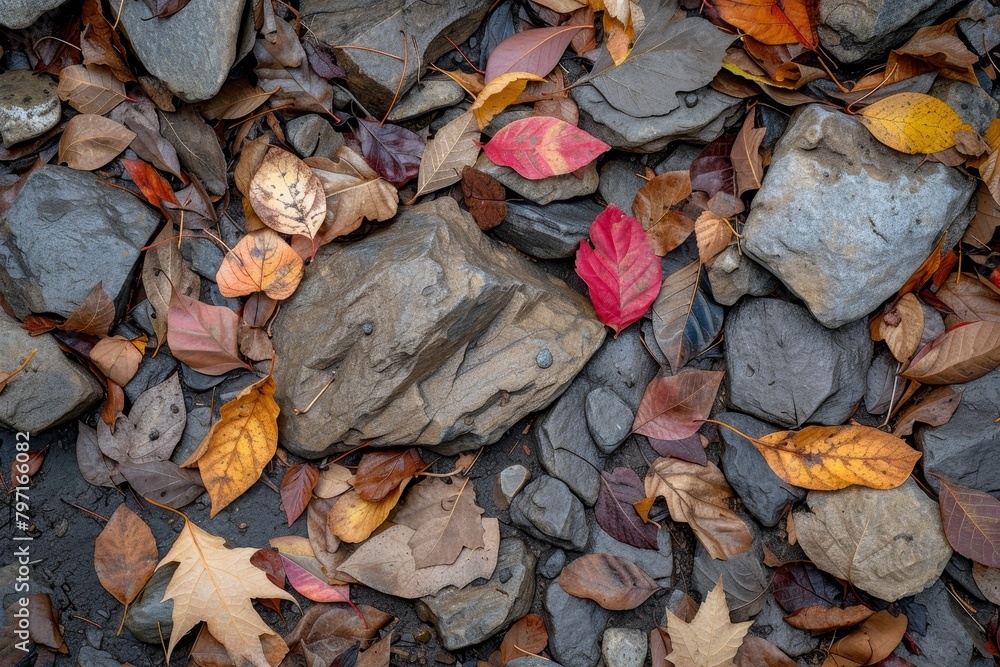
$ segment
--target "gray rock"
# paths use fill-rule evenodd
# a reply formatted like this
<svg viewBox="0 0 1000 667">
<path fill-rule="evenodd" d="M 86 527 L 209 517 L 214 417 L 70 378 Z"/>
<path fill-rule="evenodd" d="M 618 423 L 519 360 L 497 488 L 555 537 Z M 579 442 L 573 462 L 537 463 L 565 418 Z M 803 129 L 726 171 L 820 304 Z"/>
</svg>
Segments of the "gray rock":
<svg viewBox="0 0 1000 667">
<path fill-rule="evenodd" d="M 595 161 L 584 167 L 583 179 L 572 173 L 535 180 L 525 178 L 509 167 L 496 165 L 483 152 L 475 164 L 475 168 L 495 178 L 505 186 L 529 200 L 542 205 L 555 201 L 593 194 L 598 189 L 599 179 Z"/>
<path fill-rule="evenodd" d="M 872 358 L 873 346 L 866 322 L 860 321 L 835 329 L 827 329 L 816 322 L 802 306 L 771 298 L 753 298 L 744 300 L 731 311 L 726 323 L 726 348 L 728 403 L 737 410 L 783 426 L 796 427 L 806 423 L 841 424 L 850 416 L 863 394 L 866 375 Z"/>
<path fill-rule="evenodd" d="M 971 595 L 984 602 L 988 602 L 987 598 L 979 587 L 973 574 L 974 562 L 958 553 L 954 553 L 946 566 L 945 573 L 955 582 Z"/>
<path fill-rule="evenodd" d="M 542 476 L 528 484 L 526 488 L 514 498 L 510 508 L 510 518 L 517 525 L 536 538 L 566 549 L 581 551 L 586 547 L 589 533 L 583 506 L 563 482 L 552 477 Z"/>
<path fill-rule="evenodd" d="M 749 551 L 731 557 L 727 560 L 717 560 L 711 557 L 700 543 L 696 546 L 693 573 L 694 588 L 703 596 L 713 589 L 721 576 L 731 617 L 734 622 L 742 622 L 755 616 L 764 608 L 771 579 L 770 571 L 763 563 L 763 553 L 758 543 Z"/>
<path fill-rule="evenodd" d="M 796 658 L 807 654 L 819 647 L 820 638 L 791 625 L 784 620 L 786 613 L 777 603 L 773 595 L 767 595 L 764 607 L 756 617 L 750 632 L 763 637 L 780 649 L 789 657 Z"/>
<path fill-rule="evenodd" d="M 992 98 L 987 91 L 980 86 L 963 81 L 939 78 L 930 89 L 929 94 L 943 101 L 956 111 L 963 121 L 972 126 L 976 132 L 983 134 L 1000 111 L 1000 102 Z"/>
<path fill-rule="evenodd" d="M 531 471 L 523 465 L 516 464 L 507 467 L 497 475 L 493 490 L 493 499 L 498 508 L 505 510 L 509 508 L 513 499 L 531 479 Z"/>
<path fill-rule="evenodd" d="M 975 650 L 974 640 L 963 621 L 966 614 L 953 598 L 942 580 L 938 580 L 931 586 L 916 595 L 914 602 L 924 605 L 927 610 L 928 627 L 926 636 L 912 633 L 921 650 L 921 655 L 911 654 L 907 649 L 905 643 L 901 643 L 894 654 L 908 661 L 916 667 L 939 667 L 945 665 L 969 665 Z"/>
<path fill-rule="evenodd" d="M 574 256 L 582 240 L 588 237 L 591 224 L 604 209 L 589 198 L 570 202 L 555 202 L 542 206 L 529 202 L 507 201 L 507 216 L 502 224 L 492 229 L 491 234 L 528 254 L 541 259 L 554 259 Z"/>
<path fill-rule="evenodd" d="M 163 82 L 172 92 L 185 101 L 192 102 L 210 99 L 219 91 L 235 61 L 241 22 L 245 0 L 201 0 L 189 4 L 172 16 L 163 19 L 155 18 L 146 3 L 128 0 L 122 5 L 121 24 L 136 54 L 148 71 Z"/>
<path fill-rule="evenodd" d="M 115 301 L 119 314 L 123 314 L 140 250 L 151 239 L 160 217 L 128 192 L 99 183 L 95 174 L 57 166 L 42 166 L 30 174 L 13 205 L 0 219 L 0 287 L 15 314 L 21 319 L 32 313 L 51 313 L 67 317 L 79 306 L 98 282 L 102 281 L 105 292 Z"/>
<path fill-rule="evenodd" d="M 591 435 L 598 448 L 606 454 L 613 453 L 631 432 L 631 428 L 634 421 L 634 411 L 612 389 L 605 387 L 598 387 L 588 393 L 586 399 L 586 421 Z"/>
<path fill-rule="evenodd" d="M 659 365 L 647 350 L 637 327 L 630 327 L 614 338 L 609 340 L 598 351 L 583 369 L 581 375 L 593 385 L 607 387 L 613 390 L 633 411 L 637 410 L 647 385 L 659 370 Z"/>
<path fill-rule="evenodd" d="M 632 206 L 638 190 L 647 182 L 638 175 L 643 173 L 643 167 L 635 161 L 620 159 L 612 159 L 603 165 L 600 170 L 600 181 L 598 192 L 605 202 L 616 206 L 627 214 L 632 216 Z"/>
<path fill-rule="evenodd" d="M 110 653 L 85 645 L 80 648 L 76 661 L 76 667 L 121 667 L 121 663 L 113 657 Z"/>
<path fill-rule="evenodd" d="M 957 28 L 959 33 L 971 50 L 981 57 L 1000 44 L 1000 10 L 988 0 L 974 0 L 965 7 L 961 15 L 966 17 L 958 23 Z"/>
<path fill-rule="evenodd" d="M 940 336 L 944 334 L 946 330 L 944 319 L 941 313 L 933 307 L 921 302 L 921 307 L 924 317 L 924 328 L 922 332 L 919 345 L 922 346 L 935 340 Z"/>
<path fill-rule="evenodd" d="M 539 570 L 539 574 L 545 578 L 554 579 L 560 576 L 562 569 L 566 566 L 567 556 L 564 550 L 556 548 L 549 556 Z"/>
<path fill-rule="evenodd" d="M 902 486 L 889 490 L 878 490 L 855 486 L 836 491 L 811 491 L 806 498 L 810 509 L 795 512 L 794 517 L 798 542 L 806 554 L 819 568 L 851 583 L 869 593 L 890 602 L 922 591 L 939 577 L 953 553 L 942 530 L 939 508 L 910 477 Z"/>
<path fill-rule="evenodd" d="M 587 553 L 608 553 L 630 561 L 641 567 L 648 574 L 660 583 L 669 585 L 673 572 L 674 564 L 670 532 L 665 526 L 661 526 L 657 534 L 658 550 L 641 549 L 617 540 L 604 531 L 596 522 L 591 528 L 590 535 L 590 541 L 587 549 Z"/>
<path fill-rule="evenodd" d="M 227 170 L 226 160 L 216 134 L 192 106 L 185 105 L 176 112 L 165 112 L 158 109 L 158 113 L 161 135 L 175 148 L 182 165 L 200 178 L 206 190 L 213 195 L 224 195 L 227 190 L 226 174 Z M 189 57 L 191 52 L 187 52 L 184 57 Z"/>
<path fill-rule="evenodd" d="M 0 359 L 4 360 L 4 372 L 11 372 L 23 362 L 34 349 L 38 351 L 25 369 L 11 380 L 0 395 L 0 426 L 16 431 L 35 433 L 72 419 L 93 406 L 103 395 L 103 388 L 86 369 L 68 359 L 51 336 L 47 334 L 33 338 L 15 321 L 0 310 Z"/>
<path fill-rule="evenodd" d="M 771 165 L 758 192 L 745 227 L 744 250 L 800 297 L 823 325 L 834 328 L 863 317 L 896 292 L 932 251 L 940 234 L 965 213 L 976 184 L 957 170 L 938 164 L 922 164 L 922 155 L 906 156 L 881 144 L 855 119 L 817 104 L 799 108 L 775 149 Z"/>
<path fill-rule="evenodd" d="M 543 467 L 549 474 L 565 483 L 588 507 L 596 503 L 600 487 L 600 471 L 604 466 L 598 449 L 591 436 L 583 415 L 585 402 L 590 386 L 586 380 L 577 380 L 556 403 L 553 408 L 542 416 L 531 431 L 531 437 L 535 443 L 534 450 Z"/>
<path fill-rule="evenodd" d="M 348 49 L 338 52 L 337 63 L 347 71 L 347 85 L 371 113 L 380 116 L 388 109 L 397 89 L 406 92 L 413 86 L 423 68 L 453 48 L 448 38 L 455 44 L 461 44 L 476 30 L 491 5 L 490 0 L 457 0 L 442 3 L 431 0 L 382 0 L 346 3 L 339 0 L 304 0 L 300 6 L 305 29 L 320 41 L 329 44 L 350 44 L 378 51 L 402 55 L 404 33 L 411 42 L 407 68 L 404 75 L 402 62 L 388 58 L 376 52 L 358 49 Z"/>
<path fill-rule="evenodd" d="M 171 577 L 177 568 L 177 564 L 169 563 L 157 569 L 135 601 L 130 605 L 125 620 L 125 625 L 132 635 L 141 642 L 158 646 L 163 642 L 168 641 L 173 628 L 172 615 L 174 600 L 162 601 Z"/>
<path fill-rule="evenodd" d="M 607 628 L 603 634 L 602 645 L 602 656 L 606 667 L 643 667 L 648 647 L 647 635 L 641 630 L 633 628 Z"/>
<path fill-rule="evenodd" d="M 0 134 L 6 147 L 43 135 L 59 123 L 61 116 L 61 104 L 56 92 L 56 83 L 48 76 L 44 74 L 35 75 L 30 70 L 6 71 L 0 75 Z"/>
<path fill-rule="evenodd" d="M 185 235 L 180 245 L 181 254 L 190 264 L 191 269 L 202 277 L 213 282 L 225 256 L 225 252 L 211 238 L 191 235 Z"/>
<path fill-rule="evenodd" d="M 565 592 L 556 581 L 552 581 L 545 592 L 543 601 L 546 623 L 549 633 L 549 650 L 553 657 L 566 667 L 595 667 L 601 656 L 599 641 L 611 614 L 591 600 L 572 596 Z"/>
<path fill-rule="evenodd" d="M 64 4 L 67 0 L 0 0 L 0 23 L 8 28 L 19 29 L 28 27 L 45 12 Z"/>
<path fill-rule="evenodd" d="M 742 110 L 742 100 L 718 92 L 706 87 L 689 93 L 678 93 L 679 106 L 666 115 L 643 118 L 635 118 L 620 111 L 608 103 L 602 94 L 594 86 L 584 85 L 572 89 L 571 94 L 579 106 L 580 127 L 602 141 L 617 149 L 642 153 L 653 153 L 663 150 L 670 143 L 676 141 L 688 141 L 707 143 L 717 138 L 724 132 L 726 124 Z"/>
<path fill-rule="evenodd" d="M 459 104 L 465 99 L 466 92 L 458 83 L 449 78 L 429 78 L 420 81 L 401 98 L 388 117 L 389 122 L 396 123 L 418 117 L 427 113 Z"/>
<path fill-rule="evenodd" d="M 560 664 L 552 660 L 530 656 L 525 656 L 507 663 L 507 667 L 561 667 Z"/>
<path fill-rule="evenodd" d="M 786 483 L 775 474 L 763 456 L 751 442 L 729 429 L 719 427 L 719 433 L 725 445 L 721 457 L 721 467 L 730 483 L 750 513 L 767 528 L 776 526 L 786 506 L 806 498 L 806 490 Z M 752 437 L 757 438 L 781 429 L 743 414 L 732 412 L 724 412 L 713 417 Z"/>
<path fill-rule="evenodd" d="M 501 541 L 496 569 L 492 577 L 481 585 L 470 585 L 463 588 L 449 587 L 434 595 L 421 599 L 431 612 L 437 632 L 445 649 L 453 651 L 480 643 L 497 634 L 530 611 L 535 588 L 535 573 L 536 557 L 520 539 L 508 538 Z"/>
<path fill-rule="evenodd" d="M 454 453 L 494 442 L 522 416 L 542 408 L 563 392 L 606 335 L 585 299 L 508 249 L 491 242 L 451 197 L 403 209 L 392 224 L 353 244 L 331 244 L 321 249 L 296 294 L 285 302 L 274 323 L 274 348 L 284 362 L 276 367 L 277 401 L 283 407 L 279 425 L 284 446 L 300 456 L 320 457 L 371 440 L 376 446 L 415 445 L 434 447 L 440 453 Z M 295 415 L 293 408 L 308 405 L 334 377 L 335 381 L 306 414 Z M 537 359 L 547 349 L 554 362 L 543 369 Z M 372 335 L 360 334 L 364 324 L 371 324 Z"/>
<path fill-rule="evenodd" d="M 773 275 L 734 246 L 729 246 L 708 264 L 707 275 L 714 300 L 722 305 L 733 306 L 742 296 L 764 296 L 774 291 L 781 284 Z"/>
<path fill-rule="evenodd" d="M 290 144 L 303 158 L 315 156 L 333 159 L 337 150 L 344 142 L 343 135 L 335 131 L 332 125 L 328 121 L 318 114 L 306 114 L 288 122 L 286 128 L 286 136 Z"/>
<path fill-rule="evenodd" d="M 198 372 L 182 362 L 181 367 L 181 377 L 185 385 L 194 392 L 204 392 L 209 391 L 223 382 L 226 376 L 224 375 L 209 375 Z"/>
<path fill-rule="evenodd" d="M 822 47 L 841 62 L 852 63 L 883 56 L 889 49 L 905 41 L 920 27 L 936 23 L 938 18 L 962 0 L 820 0 L 819 7 L 820 24 L 817 29 Z"/>
<path fill-rule="evenodd" d="M 133 403 L 139 395 L 148 389 L 165 381 L 176 370 L 178 362 L 171 355 L 168 348 L 165 344 L 157 353 L 155 357 L 151 354 L 155 347 L 147 347 L 148 352 L 139 365 L 137 372 L 124 388 L 125 396 Z"/>
<path fill-rule="evenodd" d="M 930 473 L 939 475 L 951 482 L 989 493 L 1000 493 L 1000 466 L 996 466 L 996 456 L 1000 446 L 1000 430 L 995 422 L 1000 412 L 1000 369 L 996 369 L 982 377 L 967 383 L 953 385 L 953 389 L 963 396 L 951 419 L 943 426 L 929 427 L 919 426 L 916 430 L 916 443 L 923 452 L 923 464 L 928 484 L 936 491 L 940 482 Z"/>
<path fill-rule="evenodd" d="M 188 410 L 186 425 L 180 441 L 171 456 L 171 461 L 179 465 L 187 460 L 195 451 L 209 431 L 212 419 L 212 409 L 206 405 Z"/>
<path fill-rule="evenodd" d="M 880 415 L 889 411 L 891 405 L 895 406 L 905 391 L 907 384 L 904 379 L 895 375 L 900 365 L 886 347 L 880 347 L 874 357 L 866 378 L 865 399 L 865 408 L 871 415 Z"/>
<path fill-rule="evenodd" d="M 669 148 L 669 154 L 653 169 L 657 175 L 673 171 L 689 171 L 690 167 L 693 162 L 703 150 L 704 146 L 687 143 L 679 143 Z"/>
</svg>

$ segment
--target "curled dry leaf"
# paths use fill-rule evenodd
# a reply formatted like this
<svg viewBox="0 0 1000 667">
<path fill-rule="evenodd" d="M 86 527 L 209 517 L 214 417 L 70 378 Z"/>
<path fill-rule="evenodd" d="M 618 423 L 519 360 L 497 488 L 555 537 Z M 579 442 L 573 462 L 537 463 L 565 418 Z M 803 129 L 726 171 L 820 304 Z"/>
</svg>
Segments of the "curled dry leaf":
<svg viewBox="0 0 1000 667">
<path fill-rule="evenodd" d="M 790 615 L 785 617 L 785 621 L 794 627 L 813 632 L 825 632 L 854 626 L 870 617 L 876 612 L 865 605 L 854 605 L 845 608 L 813 606 L 800 608 Z"/>
<path fill-rule="evenodd" d="M 923 310 L 919 301 L 913 293 L 905 293 L 890 310 L 882 314 L 878 320 L 878 336 L 876 340 L 885 340 L 894 357 L 899 361 L 904 363 L 908 361 L 918 349 L 924 327 L 924 317 Z"/>
<path fill-rule="evenodd" d="M 123 387 L 130 381 L 137 371 L 145 351 L 147 339 L 145 335 L 131 340 L 121 336 L 116 336 L 100 340 L 91 351 L 90 359 L 100 371 L 106 375 L 110 380 Z"/>
<path fill-rule="evenodd" d="M 272 147 L 268 151 L 250 181 L 248 196 L 254 211 L 267 226 L 283 234 L 301 234 L 313 238 L 325 219 L 327 211 L 326 198 L 321 182 L 305 163 L 288 151 Z"/>
<path fill-rule="evenodd" d="M 511 167 L 523 177 L 534 180 L 570 173 L 589 164 L 601 154 L 611 149 L 608 145 L 584 131 L 556 118 L 548 117 L 530 117 L 512 122 L 499 131 L 483 148 L 490 160 L 499 165 Z"/>
<path fill-rule="evenodd" d="M 931 472 L 940 482 L 939 501 L 943 527 L 948 541 L 956 552 L 978 563 L 994 568 L 1000 567 L 1000 502 L 990 494 L 953 483 Z"/>
<path fill-rule="evenodd" d="M 599 525 L 613 538 L 638 548 L 654 550 L 658 550 L 658 525 L 643 521 L 635 509 L 634 504 L 643 500 L 645 496 L 643 482 L 631 468 L 620 467 L 610 472 L 602 471 L 600 489 L 595 509 L 595 516 Z"/>
<path fill-rule="evenodd" d="M 64 331 L 85 333 L 101 338 L 107 337 L 109 329 L 114 322 L 116 315 L 115 305 L 103 288 L 103 281 L 100 281 L 91 291 L 81 304 L 67 319 L 59 328 Z"/>
<path fill-rule="evenodd" d="M 893 149 L 909 154 L 934 153 L 948 149 L 955 145 L 955 131 L 971 129 L 950 106 L 935 97 L 920 93 L 899 93 L 878 100 L 861 111 L 859 117 L 862 123 L 877 140 Z"/>
<path fill-rule="evenodd" d="M 422 459 L 418 448 L 412 447 L 404 449 L 390 449 L 365 453 L 359 463 L 353 484 L 360 497 L 371 502 L 380 500 L 395 491 L 402 481 L 414 476 L 426 467 Z"/>
<path fill-rule="evenodd" d="M 285 20 L 276 17 L 274 21 L 275 31 L 265 38 L 257 39 L 253 51 L 257 64 L 254 70 L 260 85 L 268 89 L 280 87 L 280 93 L 271 100 L 271 104 L 289 104 L 297 109 L 323 114 L 329 116 L 333 105 L 334 88 L 310 67 L 309 60 L 293 27 Z"/>
<path fill-rule="evenodd" d="M 816 0 L 716 0 L 713 4 L 723 20 L 744 32 L 764 44 L 777 45 L 798 43 L 810 50 L 817 50 L 819 43 L 816 27 L 818 20 L 818 4 Z"/>
<path fill-rule="evenodd" d="M 144 289 L 153 311 L 150 316 L 157 341 L 157 350 L 167 340 L 168 318 L 172 290 L 176 289 L 181 295 L 191 298 L 196 297 L 200 294 L 200 277 L 189 268 L 176 244 L 170 241 L 174 235 L 173 225 L 166 225 L 155 238 L 146 252 L 141 275 Z"/>
<path fill-rule="evenodd" d="M 571 41 L 584 26 L 564 26 L 530 29 L 521 31 L 505 39 L 495 46 L 490 54 L 485 71 L 485 80 L 487 85 L 498 76 L 511 72 L 527 72 L 540 76 L 546 76 L 557 64 Z"/>
<path fill-rule="evenodd" d="M 740 197 L 746 192 L 759 189 L 762 183 L 763 173 L 763 164 L 759 151 L 760 146 L 767 132 L 766 128 L 755 128 L 756 112 L 751 109 L 734 141 L 731 151 L 730 156 L 735 172 L 736 184 L 736 196 Z M 793 3 L 785 2 L 786 6 Z M 813 0 L 804 0 L 808 2 Z"/>
<path fill-rule="evenodd" d="M 425 148 L 425 142 L 422 137 L 403 127 L 387 123 L 381 124 L 374 120 L 358 119 L 358 128 L 355 133 L 365 160 L 376 172 L 393 184 L 400 184 L 412 178 L 418 174 L 423 152 Z"/>
<path fill-rule="evenodd" d="M 89 64 L 85 65 L 72 65 L 61 70 L 57 89 L 57 93 L 60 98 L 82 114 L 104 115 L 110 111 L 127 98 L 124 85 L 114 74 L 111 68 L 102 65 Z"/>
<path fill-rule="evenodd" d="M 949 386 L 936 388 L 901 414 L 893 433 L 897 438 L 912 434 L 914 424 L 918 422 L 934 426 L 941 426 L 949 421 L 960 403 L 962 395 L 956 392 Z"/>
<path fill-rule="evenodd" d="M 484 510 L 476 504 L 475 491 L 468 478 L 456 476 L 451 484 L 439 478 L 432 478 L 412 487 L 405 502 L 393 519 L 398 524 L 407 525 L 416 531 L 408 544 L 417 567 L 421 568 L 438 565 L 449 565 L 455 562 L 463 548 L 475 549 L 484 548 L 482 515 Z"/>
<path fill-rule="evenodd" d="M 427 145 L 421 159 L 416 196 L 437 190 L 458 182 L 462 177 L 463 169 L 475 163 L 480 149 L 476 142 L 480 136 L 473 114 L 466 112 L 445 125 Z"/>
<path fill-rule="evenodd" d="M 667 656 L 667 660 L 678 666 L 723 667 L 732 663 L 752 622 L 731 623 L 721 576 L 716 585 L 708 594 L 691 622 L 686 622 L 669 610 L 666 610 L 667 626 L 672 650 Z"/>
<path fill-rule="evenodd" d="M 306 162 L 319 179 L 325 193 L 327 210 L 325 221 L 317 238 L 321 244 L 356 230 L 364 220 L 383 221 L 390 219 L 396 214 L 399 197 L 397 189 L 375 172 L 360 155 L 346 146 L 341 146 L 336 153 L 336 161 L 323 158 L 308 158 Z"/>
<path fill-rule="evenodd" d="M 336 497 L 352 488 L 353 474 L 348 468 L 335 464 L 330 464 L 326 468 L 319 471 L 319 476 L 316 485 L 313 490 L 313 495 L 319 498 L 327 499 Z"/>
<path fill-rule="evenodd" d="M 220 306 L 210 306 L 171 289 L 168 313 L 168 335 L 171 354 L 199 372 L 211 375 L 220 375 L 235 369 L 248 367 L 238 357 L 238 342 L 239 316 L 228 308 Z"/>
<path fill-rule="evenodd" d="M 203 116 L 210 120 L 224 120 L 241 118 L 253 112 L 272 95 L 280 89 L 276 87 L 271 91 L 266 91 L 244 79 L 230 79 L 225 82 L 219 92 L 211 99 L 201 104 L 199 108 Z"/>
<path fill-rule="evenodd" d="M 285 300 L 292 295 L 303 277 L 304 266 L 302 258 L 274 231 L 268 228 L 251 232 L 243 237 L 231 251 L 227 252 L 215 277 L 221 294 L 227 298 L 239 297 L 261 291 L 273 300 Z"/>
<path fill-rule="evenodd" d="M 524 91 L 529 81 L 545 81 L 542 76 L 522 71 L 513 71 L 504 73 L 489 81 L 479 93 L 470 109 L 480 130 L 484 129 L 494 117 L 505 109 L 517 99 Z"/>
<path fill-rule="evenodd" d="M 700 261 L 706 264 L 728 247 L 733 237 L 733 231 L 729 221 L 725 218 L 717 215 L 711 211 L 705 211 L 699 216 L 694 225 Z"/>
<path fill-rule="evenodd" d="M 689 370 L 671 376 L 659 375 L 648 384 L 637 412 L 632 431 L 661 440 L 681 440 L 695 434 L 709 415 L 724 374 L 720 371 Z"/>
<path fill-rule="evenodd" d="M 902 375 L 925 384 L 948 384 L 963 383 L 981 377 L 1000 365 L 1000 321 L 978 321 L 958 325 L 945 333 L 918 354 Z"/>
<path fill-rule="evenodd" d="M 935 296 L 955 313 L 946 317 L 945 323 L 950 328 L 961 322 L 968 322 L 981 320 L 1000 321 L 1000 299 L 994 291 L 985 285 L 967 275 L 956 273 L 948 277 L 944 284 Z"/>
<path fill-rule="evenodd" d="M 119 506 L 95 541 L 95 568 L 102 586 L 120 602 L 127 606 L 133 601 L 153 574 L 157 566 L 158 556 L 156 541 L 149 526 L 136 514 L 123 503 Z"/>
<path fill-rule="evenodd" d="M 548 633 L 542 617 L 538 614 L 531 613 L 523 617 L 514 623 L 504 636 L 500 646 L 501 662 L 505 665 L 515 659 L 530 655 L 538 655 L 544 650 L 548 643 Z"/>
<path fill-rule="evenodd" d="M 636 218 L 640 221 L 647 234 L 654 252 L 659 256 L 663 256 L 681 245 L 694 229 L 694 222 L 685 214 L 671 209 L 691 195 L 691 183 L 688 171 L 674 171 L 654 176 L 641 187 L 635 197 L 632 208 Z"/>
<path fill-rule="evenodd" d="M 660 588 L 648 574 L 632 561 L 605 553 L 583 555 L 575 560 L 563 569 L 559 578 L 559 586 L 571 595 L 593 600 L 606 609 L 617 611 L 630 610 L 639 606 Z"/>
<path fill-rule="evenodd" d="M 337 498 L 327 517 L 327 524 L 330 531 L 342 541 L 354 544 L 366 541 L 376 529 L 381 526 L 397 503 L 409 479 L 407 478 L 397 485 L 393 490 L 378 501 L 370 501 L 365 499 L 355 490 L 348 491 Z"/>
<path fill-rule="evenodd" d="M 99 169 L 108 163 L 128 147 L 136 134 L 121 124 L 107 118 L 94 114 L 80 114 L 72 118 L 67 124 L 59 143 L 58 161 L 74 169 L 88 171 Z"/>
<path fill-rule="evenodd" d="M 834 642 L 822 667 L 858 667 L 877 664 L 891 654 L 902 639 L 907 627 L 907 617 L 903 613 L 895 617 L 886 609 L 871 616 L 850 634 Z"/>
</svg>

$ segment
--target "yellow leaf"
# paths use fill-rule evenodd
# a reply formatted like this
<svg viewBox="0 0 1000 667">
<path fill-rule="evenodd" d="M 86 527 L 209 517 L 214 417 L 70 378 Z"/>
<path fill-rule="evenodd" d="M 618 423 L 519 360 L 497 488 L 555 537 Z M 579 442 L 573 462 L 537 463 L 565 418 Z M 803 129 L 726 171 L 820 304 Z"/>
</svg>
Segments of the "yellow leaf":
<svg viewBox="0 0 1000 667">
<path fill-rule="evenodd" d="M 668 660 L 679 667 L 730 667 L 753 621 L 731 623 L 721 576 L 716 585 L 707 595 L 692 621 L 688 623 L 667 609 L 667 631 L 670 637 L 672 650 L 667 656 Z"/>
<path fill-rule="evenodd" d="M 260 477 L 264 468 L 276 452 L 278 435 L 277 422 L 279 407 L 274 399 L 275 383 L 271 375 L 244 389 L 232 400 L 222 406 L 220 420 L 213 425 L 199 449 L 186 463 L 197 462 L 203 482 L 212 500 L 211 518 L 243 493 Z"/>
<path fill-rule="evenodd" d="M 477 97 L 471 108 L 480 129 L 485 128 L 493 118 L 513 102 L 525 89 L 529 81 L 544 81 L 544 78 L 534 74 L 525 72 L 509 72 L 493 78 L 482 90 Z"/>
<path fill-rule="evenodd" d="M 381 525 L 398 502 L 403 490 L 411 478 L 407 478 L 385 497 L 378 501 L 367 501 L 353 490 L 343 494 L 336 500 L 327 517 L 327 524 L 330 531 L 343 541 L 350 543 L 360 543 L 369 538 L 374 530 Z"/>
<path fill-rule="evenodd" d="M 264 572 L 253 565 L 250 560 L 257 548 L 226 549 L 224 539 L 206 532 L 187 520 L 183 529 L 158 567 L 173 562 L 179 563 L 164 593 L 164 601 L 173 600 L 173 629 L 167 651 L 167 663 L 176 644 L 198 623 L 204 621 L 211 633 L 224 647 L 236 664 L 249 664 L 258 667 L 276 667 L 288 650 L 282 639 L 260 617 L 252 605 L 251 598 L 295 600 L 290 594 L 270 582 Z"/>
<path fill-rule="evenodd" d="M 303 234 L 312 239 L 326 218 L 326 198 L 322 185 L 317 177 L 304 162 L 288 151 L 272 147 L 267 152 L 249 183 L 248 197 L 254 211 L 267 226 L 278 232 L 286 234 Z"/>
<path fill-rule="evenodd" d="M 883 98 L 860 111 L 860 120 L 878 141 L 896 150 L 910 154 L 935 153 L 955 146 L 955 132 L 959 130 L 972 130 L 971 126 L 963 122 L 957 113 L 944 102 L 929 95 L 917 93 L 900 93 Z"/>
</svg>

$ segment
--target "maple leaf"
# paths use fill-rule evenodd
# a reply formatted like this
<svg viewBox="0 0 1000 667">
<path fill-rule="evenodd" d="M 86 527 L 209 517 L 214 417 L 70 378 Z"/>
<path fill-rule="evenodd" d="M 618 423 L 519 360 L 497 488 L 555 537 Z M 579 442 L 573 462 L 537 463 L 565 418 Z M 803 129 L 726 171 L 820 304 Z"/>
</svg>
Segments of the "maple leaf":
<svg viewBox="0 0 1000 667">
<path fill-rule="evenodd" d="M 253 565 L 250 559 L 258 550 L 253 548 L 226 548 L 224 539 L 202 530 L 185 517 L 186 523 L 166 556 L 160 561 L 158 568 L 168 563 L 179 563 L 164 594 L 164 601 L 173 600 L 173 629 L 167 651 L 168 664 L 173 649 L 183 636 L 199 622 L 205 622 L 209 631 L 225 648 L 231 658 L 237 663 L 244 662 L 257 667 L 275 667 L 288 651 L 285 642 L 260 617 L 251 603 L 252 598 L 278 598 L 295 601 L 292 595 L 270 582 L 264 572 Z"/>
<path fill-rule="evenodd" d="M 692 621 L 687 623 L 667 609 L 667 627 L 673 649 L 667 656 L 669 660 L 679 667 L 730 667 L 743 639 L 753 622 L 731 623 L 721 578 L 709 593 Z"/>
</svg>

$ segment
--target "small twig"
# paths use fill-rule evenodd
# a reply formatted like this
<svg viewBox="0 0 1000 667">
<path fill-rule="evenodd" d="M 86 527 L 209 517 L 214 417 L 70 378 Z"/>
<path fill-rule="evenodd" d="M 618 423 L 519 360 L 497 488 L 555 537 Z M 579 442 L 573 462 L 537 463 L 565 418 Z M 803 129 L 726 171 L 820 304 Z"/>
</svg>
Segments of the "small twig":
<svg viewBox="0 0 1000 667">
<path fill-rule="evenodd" d="M 61 501 L 70 506 L 74 508 L 84 512 L 106 523 L 110 520 L 109 519 L 92 510 L 83 507 L 72 503 L 62 498 L 60 498 Z"/>
<path fill-rule="evenodd" d="M 124 0 L 121 0 L 119 6 L 115 21 L 112 27 L 112 31 L 116 30 L 120 21 L 123 10 L 124 4 Z"/>
<path fill-rule="evenodd" d="M 34 42 L 35 47 L 39 43 L 43 41 L 48 39 L 52 39 L 60 42 L 66 45 L 79 51 L 83 51 L 81 48 L 67 41 L 51 35 L 47 35 L 38 39 Z"/>
<path fill-rule="evenodd" d="M 896 396 L 896 391 L 898 384 L 899 376 L 898 374 L 902 366 L 902 362 L 897 362 L 897 369 L 894 375 L 892 391 L 888 408 L 885 420 L 878 428 L 884 428 L 888 426 L 893 414 L 893 406 Z"/>
<path fill-rule="evenodd" d="M 71 618 L 85 622 L 91 624 L 99 629 L 103 630 L 103 626 L 96 622 L 88 618 L 77 615 L 73 615 Z"/>
<path fill-rule="evenodd" d="M 350 455 L 362 449 L 369 447 L 372 441 L 368 441 L 361 444 L 342 454 L 329 462 L 330 463 L 336 463 Z"/>
<path fill-rule="evenodd" d="M 312 400 L 305 409 L 300 410 L 297 408 L 293 409 L 294 414 L 299 415 L 307 413 L 331 385 L 335 381 L 336 377 L 334 375 L 329 381 Z"/>
<path fill-rule="evenodd" d="M 5 383 L 10 381 L 14 377 L 23 371 L 39 350 L 35 347 L 29 354 L 22 364 L 15 370 L 7 376 L 4 380 Z"/>
<path fill-rule="evenodd" d="M 382 119 L 379 124 L 380 127 L 384 126 L 387 119 L 395 105 L 398 99 L 406 76 L 408 65 L 408 43 L 405 32 L 402 32 L 404 51 L 402 69 L 398 83 L 392 99 Z"/>
<path fill-rule="evenodd" d="M 881 88 L 886 85 L 889 79 L 894 73 L 898 65 L 894 64 L 892 68 L 884 74 L 883 79 L 877 86 L 857 100 L 848 104 L 844 109 L 846 113 L 853 115 L 854 113 L 851 108 L 876 92 Z"/>
<path fill-rule="evenodd" d="M 403 58 L 396 55 L 372 48 L 354 45 L 331 45 L 330 49 L 353 49 L 375 53 L 381 55 L 402 61 Z"/>
<path fill-rule="evenodd" d="M 478 68 L 467 56 L 460 48 L 450 37 L 446 35 L 445 38 L 462 57 L 473 70 L 480 74 L 485 75 L 485 71 Z"/>
</svg>

